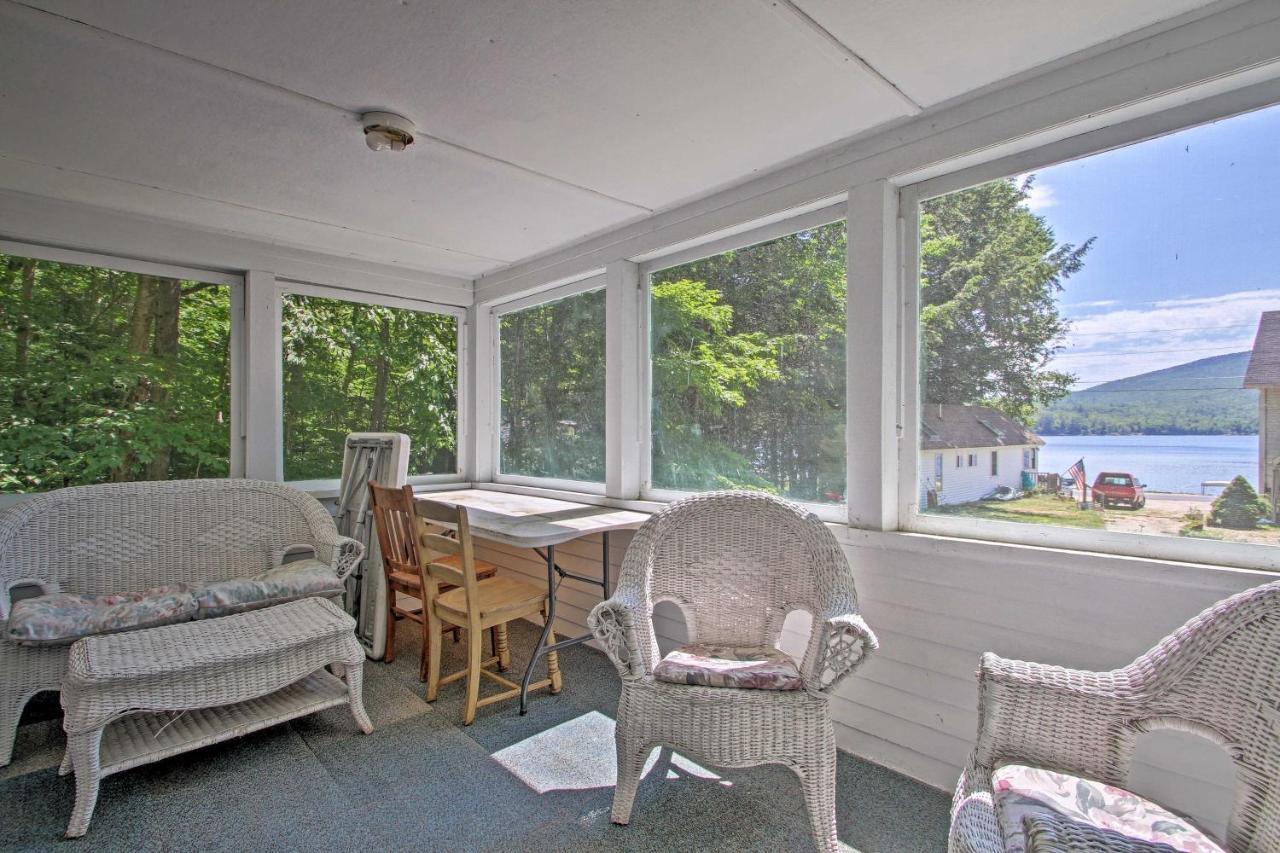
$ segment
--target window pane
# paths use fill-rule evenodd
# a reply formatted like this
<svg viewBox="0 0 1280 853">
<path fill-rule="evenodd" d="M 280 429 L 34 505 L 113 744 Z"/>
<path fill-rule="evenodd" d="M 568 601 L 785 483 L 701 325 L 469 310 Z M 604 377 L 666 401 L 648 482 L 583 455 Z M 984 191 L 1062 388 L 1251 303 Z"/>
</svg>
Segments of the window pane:
<svg viewBox="0 0 1280 853">
<path fill-rule="evenodd" d="M 501 390 L 501 440 L 500 469 L 502 473 L 603 483 L 605 459 L 604 433 L 605 403 L 605 290 L 584 293 L 503 315 L 500 319 Z"/>
<path fill-rule="evenodd" d="M 651 278 L 652 487 L 663 489 L 698 491 L 726 488 L 757 489 L 804 501 L 837 503 L 845 501 L 845 408 L 846 228 L 839 222 L 654 273 Z"/>
<path fill-rule="evenodd" d="M 409 474 L 456 473 L 457 373 L 457 322 L 454 316 L 287 293 L 283 301 L 283 372 L 284 468 L 286 480 L 335 479 L 340 477 L 345 436 L 351 432 L 382 431 L 406 433 L 410 439 Z"/>
<path fill-rule="evenodd" d="M 15 493 L 105 482 L 227 476 L 229 472 L 230 302 L 229 287 L 0 254 L 0 491 Z"/>
<path fill-rule="evenodd" d="M 1277 474 L 1268 466 L 1280 453 L 1280 289 L 1275 276 L 1273 227 L 1280 214 L 1280 108 L 1274 107 L 929 200 L 922 205 L 920 224 L 921 339 L 923 384 L 919 500 L 926 511 L 967 517 L 1169 536 L 1266 543 L 1280 541 L 1268 495 Z M 992 453 L 991 469 L 966 469 L 939 483 L 934 456 L 982 450 Z"/>
</svg>

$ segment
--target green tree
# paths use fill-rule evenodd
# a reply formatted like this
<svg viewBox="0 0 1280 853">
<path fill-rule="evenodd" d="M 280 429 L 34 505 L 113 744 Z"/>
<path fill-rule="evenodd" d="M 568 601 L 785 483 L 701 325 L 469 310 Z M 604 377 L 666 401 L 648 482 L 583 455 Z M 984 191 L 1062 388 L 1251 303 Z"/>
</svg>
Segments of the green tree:
<svg viewBox="0 0 1280 853">
<path fill-rule="evenodd" d="M 1066 394 L 1075 377 L 1045 368 L 1068 328 L 1056 305 L 1064 280 L 1080 270 L 1093 238 L 1078 246 L 1057 242 L 1049 226 L 1026 206 L 1033 180 L 1030 176 L 1020 184 L 1011 179 L 999 180 L 924 202 L 920 227 L 921 321 L 924 396 L 927 402 L 989 404 L 1028 424 L 1042 407 Z"/>
<path fill-rule="evenodd" d="M 605 292 L 601 288 L 504 315 L 501 319 L 501 470 L 506 473 L 594 482 L 604 481 L 605 449 Z"/>
<path fill-rule="evenodd" d="M 841 501 L 845 490 L 845 375 L 846 229 L 842 221 L 657 272 L 652 277 L 653 428 L 654 432 L 653 483 L 661 488 L 700 489 L 732 486 L 762 488 L 803 501 Z"/>
<path fill-rule="evenodd" d="M 357 431 L 396 431 L 410 436 L 410 474 L 456 472 L 457 358 L 457 322 L 452 316 L 310 296 L 289 295 L 282 303 L 284 454 L 286 480 L 332 479 L 340 475 L 345 436 Z"/>
<path fill-rule="evenodd" d="M 227 287 L 0 255 L 0 491 L 23 492 L 108 481 L 227 475 L 231 440 L 228 431 L 230 303 Z"/>
<path fill-rule="evenodd" d="M 1255 528 L 1259 520 L 1269 515 L 1270 507 L 1266 500 L 1262 499 L 1243 475 L 1237 475 L 1213 502 L 1208 522 L 1212 526 L 1246 530 Z"/>
</svg>

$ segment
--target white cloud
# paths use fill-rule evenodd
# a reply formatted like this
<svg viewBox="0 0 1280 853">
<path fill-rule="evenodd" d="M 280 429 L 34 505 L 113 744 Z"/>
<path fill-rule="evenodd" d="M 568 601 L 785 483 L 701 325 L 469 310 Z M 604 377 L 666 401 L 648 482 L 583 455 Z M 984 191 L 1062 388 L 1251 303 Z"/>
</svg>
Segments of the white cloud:
<svg viewBox="0 0 1280 853">
<path fill-rule="evenodd" d="M 1038 212 L 1057 205 L 1057 201 L 1054 189 L 1052 186 L 1037 180 L 1032 186 L 1024 203 L 1033 212 Z"/>
<path fill-rule="evenodd" d="M 1091 308 L 1108 307 L 1120 304 L 1118 300 L 1111 299 L 1109 300 L 1100 300 L 1075 303 L 1067 303 L 1062 306 L 1064 308 Z"/>
<path fill-rule="evenodd" d="M 1073 319 L 1062 351 L 1052 361 L 1049 367 L 1075 374 L 1084 387 L 1100 382 L 1152 371 L 1204 358 L 1250 349 L 1261 311 L 1280 309 L 1280 289 L 1231 292 L 1211 297 L 1166 299 L 1133 307 L 1087 314 Z"/>
</svg>

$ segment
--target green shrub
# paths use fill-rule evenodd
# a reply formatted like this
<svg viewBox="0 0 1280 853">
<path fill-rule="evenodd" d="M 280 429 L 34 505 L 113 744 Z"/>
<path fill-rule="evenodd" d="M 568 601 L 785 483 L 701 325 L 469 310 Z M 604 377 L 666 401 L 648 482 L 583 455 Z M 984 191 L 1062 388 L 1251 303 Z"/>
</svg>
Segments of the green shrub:
<svg viewBox="0 0 1280 853">
<path fill-rule="evenodd" d="M 1208 522 L 1212 526 L 1246 530 L 1255 528 L 1258 521 L 1270 514 L 1270 505 L 1259 496 L 1243 475 L 1237 475 L 1213 503 Z"/>
</svg>

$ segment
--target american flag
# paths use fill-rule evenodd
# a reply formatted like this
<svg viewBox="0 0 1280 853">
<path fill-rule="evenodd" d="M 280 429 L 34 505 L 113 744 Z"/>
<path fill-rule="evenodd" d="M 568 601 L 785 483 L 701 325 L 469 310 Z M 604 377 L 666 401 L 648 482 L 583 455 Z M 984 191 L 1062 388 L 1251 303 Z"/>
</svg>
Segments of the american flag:
<svg viewBox="0 0 1280 853">
<path fill-rule="evenodd" d="M 1075 482 L 1083 487 L 1085 483 L 1086 476 L 1083 458 L 1082 458 L 1067 470 L 1067 475 L 1072 478 Z"/>
</svg>

